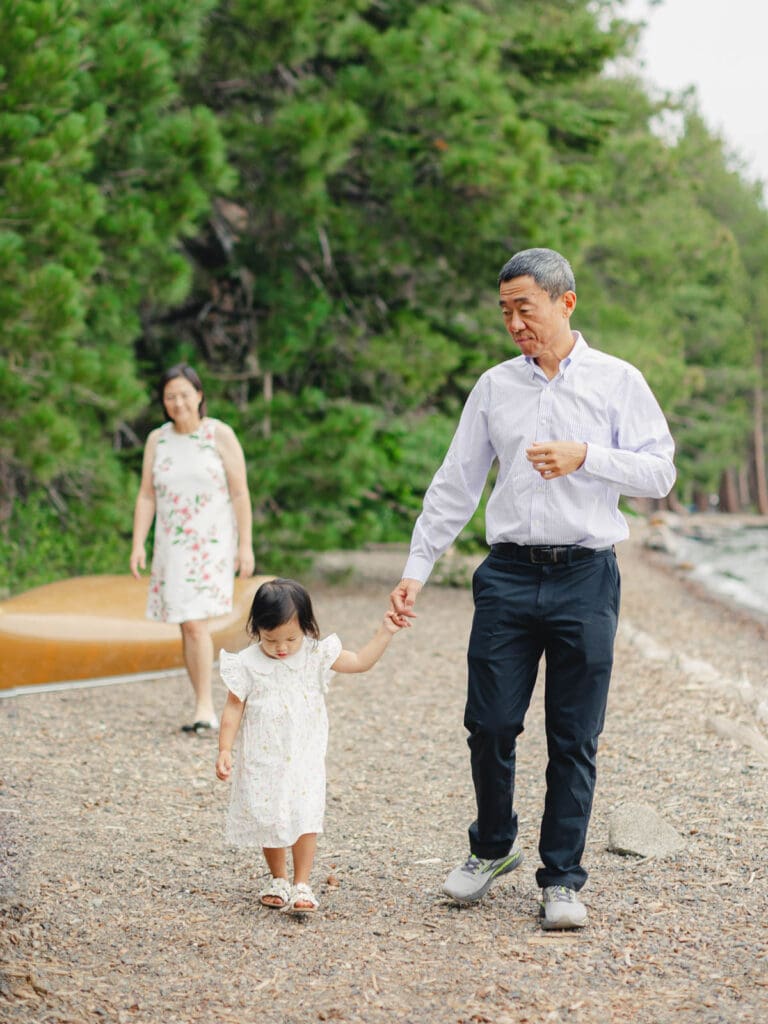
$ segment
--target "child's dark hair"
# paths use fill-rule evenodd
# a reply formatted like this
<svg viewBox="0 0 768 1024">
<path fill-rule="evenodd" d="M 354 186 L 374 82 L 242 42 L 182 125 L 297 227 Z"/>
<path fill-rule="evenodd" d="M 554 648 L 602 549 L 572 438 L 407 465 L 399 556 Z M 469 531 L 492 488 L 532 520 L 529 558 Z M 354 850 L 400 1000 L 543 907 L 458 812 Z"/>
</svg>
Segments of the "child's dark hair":
<svg viewBox="0 0 768 1024">
<path fill-rule="evenodd" d="M 309 594 L 301 584 L 291 579 L 279 578 L 262 584 L 257 590 L 253 600 L 246 628 L 251 637 L 258 639 L 262 631 L 270 631 L 284 624 L 296 615 L 302 633 L 315 639 L 319 639 L 319 630 L 314 614 Z"/>
</svg>

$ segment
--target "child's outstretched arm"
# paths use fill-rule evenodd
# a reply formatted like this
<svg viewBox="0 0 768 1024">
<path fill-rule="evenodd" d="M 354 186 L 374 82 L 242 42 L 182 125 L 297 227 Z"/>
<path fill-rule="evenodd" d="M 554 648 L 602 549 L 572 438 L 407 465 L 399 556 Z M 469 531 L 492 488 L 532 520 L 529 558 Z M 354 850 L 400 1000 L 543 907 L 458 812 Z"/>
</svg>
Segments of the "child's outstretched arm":
<svg viewBox="0 0 768 1024">
<path fill-rule="evenodd" d="M 241 721 L 245 704 L 231 692 L 228 692 L 226 704 L 222 714 L 219 731 L 219 752 L 216 764 L 216 775 L 221 781 L 226 781 L 232 773 L 232 749 Z"/>
<path fill-rule="evenodd" d="M 410 623 L 406 618 L 392 611 L 388 611 L 385 615 L 382 623 L 372 638 L 357 652 L 348 651 L 343 649 L 338 657 L 331 667 L 334 671 L 342 673 L 361 673 L 370 669 L 380 658 L 389 644 L 393 636 L 402 629 L 410 627 Z"/>
</svg>

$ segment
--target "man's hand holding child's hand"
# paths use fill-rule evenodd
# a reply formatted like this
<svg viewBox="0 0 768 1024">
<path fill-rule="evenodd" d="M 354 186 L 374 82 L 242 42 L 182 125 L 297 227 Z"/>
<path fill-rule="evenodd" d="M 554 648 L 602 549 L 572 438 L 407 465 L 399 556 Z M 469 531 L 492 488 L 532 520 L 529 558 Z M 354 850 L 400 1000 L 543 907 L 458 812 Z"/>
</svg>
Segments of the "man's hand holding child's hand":
<svg viewBox="0 0 768 1024">
<path fill-rule="evenodd" d="M 402 629 L 411 627 L 411 622 L 404 616 L 392 610 L 388 610 L 385 614 L 383 621 L 383 625 L 387 632 L 393 635 Z"/>
</svg>

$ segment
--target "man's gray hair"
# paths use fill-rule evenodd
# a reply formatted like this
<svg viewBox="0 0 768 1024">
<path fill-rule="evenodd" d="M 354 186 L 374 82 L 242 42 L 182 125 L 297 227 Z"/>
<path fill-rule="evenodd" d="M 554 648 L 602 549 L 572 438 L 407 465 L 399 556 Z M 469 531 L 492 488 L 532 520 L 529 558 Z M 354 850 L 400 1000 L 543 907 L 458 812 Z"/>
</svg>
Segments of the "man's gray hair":
<svg viewBox="0 0 768 1024">
<path fill-rule="evenodd" d="M 575 291 L 575 278 L 569 262 L 558 252 L 545 248 L 531 248 L 517 253 L 508 260 L 499 272 L 498 284 L 520 277 L 529 276 L 553 299 L 558 298 L 567 291 Z"/>
</svg>

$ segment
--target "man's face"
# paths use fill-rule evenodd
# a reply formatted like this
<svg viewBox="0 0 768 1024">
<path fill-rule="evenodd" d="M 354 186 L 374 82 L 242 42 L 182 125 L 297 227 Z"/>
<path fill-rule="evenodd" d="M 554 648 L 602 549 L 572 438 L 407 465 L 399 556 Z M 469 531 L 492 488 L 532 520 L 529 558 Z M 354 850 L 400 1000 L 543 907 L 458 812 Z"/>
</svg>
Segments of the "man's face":
<svg viewBox="0 0 768 1024">
<path fill-rule="evenodd" d="M 513 338 L 523 355 L 536 359 L 547 353 L 557 354 L 558 349 L 571 344 L 569 317 L 575 305 L 576 297 L 574 292 L 567 292 L 554 300 L 529 276 L 523 276 L 500 283 L 500 306 L 506 329 Z"/>
</svg>

